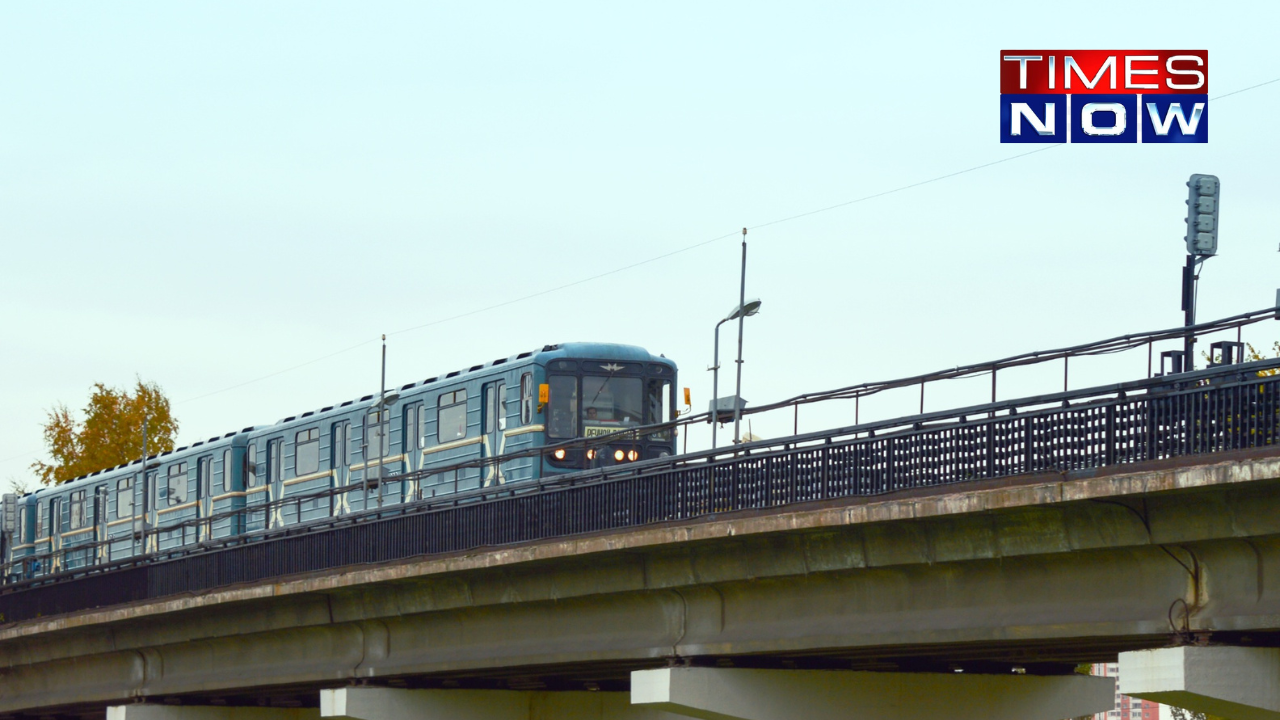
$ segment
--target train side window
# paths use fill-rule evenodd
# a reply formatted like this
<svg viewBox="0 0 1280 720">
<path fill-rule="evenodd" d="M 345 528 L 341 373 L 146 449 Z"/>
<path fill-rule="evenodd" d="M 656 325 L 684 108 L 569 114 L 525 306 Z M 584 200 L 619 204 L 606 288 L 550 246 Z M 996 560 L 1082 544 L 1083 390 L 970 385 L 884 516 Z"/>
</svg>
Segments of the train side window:
<svg viewBox="0 0 1280 720">
<path fill-rule="evenodd" d="M 279 482 L 282 478 L 283 460 L 283 438 L 277 438 L 268 441 L 267 448 L 267 457 L 268 475 L 267 479 L 269 483 Z"/>
<path fill-rule="evenodd" d="M 528 425 L 532 423 L 534 410 L 533 378 L 531 373 L 525 373 L 521 376 L 520 391 L 520 420 L 522 425 Z"/>
<path fill-rule="evenodd" d="M 256 487 L 258 483 L 257 452 L 255 443 L 251 443 L 247 446 L 244 462 L 244 475 L 246 487 Z"/>
<path fill-rule="evenodd" d="M 670 403 L 671 395 L 670 381 L 663 379 L 649 379 L 647 390 L 647 415 L 645 422 L 651 424 L 664 423 L 675 419 Z M 666 441 L 671 439 L 671 428 L 652 433 L 652 439 L 659 441 Z"/>
<path fill-rule="evenodd" d="M 116 519 L 120 519 L 132 517 L 133 513 L 133 499 L 132 478 L 124 478 L 117 481 L 116 486 Z"/>
<path fill-rule="evenodd" d="M 440 394 L 438 402 L 437 425 L 437 432 L 438 442 L 442 443 L 465 438 L 467 434 L 467 410 L 466 406 L 467 394 L 465 388 L 456 391 Z"/>
<path fill-rule="evenodd" d="M 575 376 L 550 376 L 549 381 L 550 400 L 548 422 L 548 436 L 555 438 L 572 438 L 578 435 L 578 382 Z"/>
<path fill-rule="evenodd" d="M 347 438 L 349 427 L 349 423 L 345 422 L 337 422 L 332 425 L 331 430 L 331 468 L 336 469 L 347 467 Z"/>
<path fill-rule="evenodd" d="M 71 493 L 69 507 L 70 512 L 69 523 L 69 530 L 76 530 L 86 526 L 85 501 L 86 492 L 83 489 L 75 492 Z"/>
<path fill-rule="evenodd" d="M 170 466 L 168 470 L 167 483 L 165 495 L 170 507 L 184 503 L 187 495 L 187 463 L 179 463 Z"/>
<path fill-rule="evenodd" d="M 319 469 L 319 443 L 320 433 L 319 428 L 312 428 L 297 433 L 295 437 L 295 476 L 301 476 L 316 473 Z"/>
<path fill-rule="evenodd" d="M 24 505 L 19 505 L 16 514 L 16 523 L 14 544 L 24 544 L 26 537 L 25 529 L 26 527 L 26 509 Z"/>
<path fill-rule="evenodd" d="M 406 407 L 403 413 L 402 448 L 405 453 L 413 452 L 419 449 L 417 429 L 418 429 L 418 419 L 419 406 L 415 404 Z"/>
</svg>

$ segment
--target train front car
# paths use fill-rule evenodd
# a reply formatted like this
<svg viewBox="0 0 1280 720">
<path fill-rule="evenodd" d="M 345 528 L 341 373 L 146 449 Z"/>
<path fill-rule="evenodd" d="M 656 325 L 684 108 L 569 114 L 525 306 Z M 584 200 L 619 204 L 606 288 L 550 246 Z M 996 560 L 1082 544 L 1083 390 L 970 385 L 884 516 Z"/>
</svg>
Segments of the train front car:
<svg viewBox="0 0 1280 720">
<path fill-rule="evenodd" d="M 600 440 L 568 445 L 546 453 L 543 462 L 543 476 L 591 468 L 616 466 L 675 454 L 676 434 L 672 427 L 655 429 L 648 427 L 675 419 L 676 366 L 674 362 L 634 346 L 594 343 L 566 343 L 538 354 L 537 361 L 546 373 L 542 381 L 547 392 L 544 411 L 546 444 L 553 445 L 572 440 Z"/>
</svg>

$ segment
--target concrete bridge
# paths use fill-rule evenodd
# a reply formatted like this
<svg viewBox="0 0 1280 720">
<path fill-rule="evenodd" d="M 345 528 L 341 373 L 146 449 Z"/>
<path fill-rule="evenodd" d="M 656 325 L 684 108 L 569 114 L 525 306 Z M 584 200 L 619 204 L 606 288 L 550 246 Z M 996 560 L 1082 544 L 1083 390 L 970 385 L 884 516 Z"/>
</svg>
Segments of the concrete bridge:
<svg viewBox="0 0 1280 720">
<path fill-rule="evenodd" d="M 1121 659 L 1123 692 L 1243 720 L 1280 717 L 1280 455 L 1265 449 L 1191 456 L 1075 472 L 1022 475 L 867 498 L 853 497 L 319 572 L 13 623 L 0 628 L 0 715 L 18 716 L 201 720 L 335 717 L 384 718 L 871 718 L 959 717 L 1057 720 L 1112 709 L 1114 681 L 1075 674 L 1076 664 Z"/>
</svg>

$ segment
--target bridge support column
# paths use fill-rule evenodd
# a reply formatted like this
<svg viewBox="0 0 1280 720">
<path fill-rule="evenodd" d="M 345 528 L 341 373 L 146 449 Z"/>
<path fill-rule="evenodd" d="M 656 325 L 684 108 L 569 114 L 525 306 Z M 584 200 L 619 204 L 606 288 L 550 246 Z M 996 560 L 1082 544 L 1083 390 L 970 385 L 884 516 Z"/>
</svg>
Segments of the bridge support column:
<svg viewBox="0 0 1280 720">
<path fill-rule="evenodd" d="M 481 690 L 411 690 L 387 688 L 351 687 L 320 691 L 320 717 L 328 719 L 380 720 L 682 720 L 676 716 L 651 708 L 631 706 L 626 692 L 573 692 Z"/>
<path fill-rule="evenodd" d="M 941 717 L 956 720 L 1057 720 L 1111 710 L 1114 706 L 1114 679 L 1081 675 L 1055 676 L 999 675 L 731 669 L 709 668 L 673 668 L 632 672 L 632 703 L 705 720 L 849 720 L 936 720 Z"/>
<path fill-rule="evenodd" d="M 1280 720 L 1280 648 L 1211 647 L 1180 647 L 1120 653 L 1119 657 L 1121 693 L 1232 720 Z"/>
<path fill-rule="evenodd" d="M 254 706 L 245 707 L 233 706 L 178 706 L 155 704 L 130 704 L 130 705 L 108 706 L 105 720 L 319 720 L 319 712 L 313 708 L 273 708 Z"/>
</svg>

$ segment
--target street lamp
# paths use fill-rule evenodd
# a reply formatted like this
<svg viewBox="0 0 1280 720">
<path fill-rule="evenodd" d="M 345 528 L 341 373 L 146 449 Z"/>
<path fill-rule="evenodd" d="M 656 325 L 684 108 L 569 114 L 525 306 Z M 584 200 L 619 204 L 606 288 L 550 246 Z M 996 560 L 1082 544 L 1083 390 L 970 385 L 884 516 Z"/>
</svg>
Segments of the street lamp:
<svg viewBox="0 0 1280 720">
<path fill-rule="evenodd" d="M 379 400 L 372 406 L 378 422 L 379 433 L 375 438 L 378 444 L 377 452 L 378 458 L 376 485 L 378 490 L 377 505 L 382 506 L 382 492 L 381 487 L 382 471 L 384 460 L 384 446 L 389 445 L 387 441 L 387 422 L 389 414 L 389 408 L 399 401 L 399 393 L 394 390 L 388 393 L 385 386 L 386 366 L 386 341 L 382 334 L 381 373 Z M 368 443 L 368 432 L 366 427 L 365 433 L 366 439 L 364 443 L 365 449 L 364 489 L 365 509 L 367 510 L 369 484 L 369 466 L 371 462 Z"/>
<path fill-rule="evenodd" d="M 718 354 L 719 340 L 719 331 L 722 324 L 733 320 L 737 320 L 757 314 L 762 303 L 760 299 L 752 299 L 733 308 L 730 313 L 716 324 L 713 367 L 709 368 L 713 373 L 713 396 L 711 404 L 712 422 L 712 448 L 716 448 L 716 428 L 719 418 L 718 373 L 720 367 Z M 737 416 L 736 407 L 740 401 L 736 394 L 734 399 L 735 409 L 735 419 Z M 739 391 L 740 389 L 740 373 L 739 375 Z"/>
</svg>

